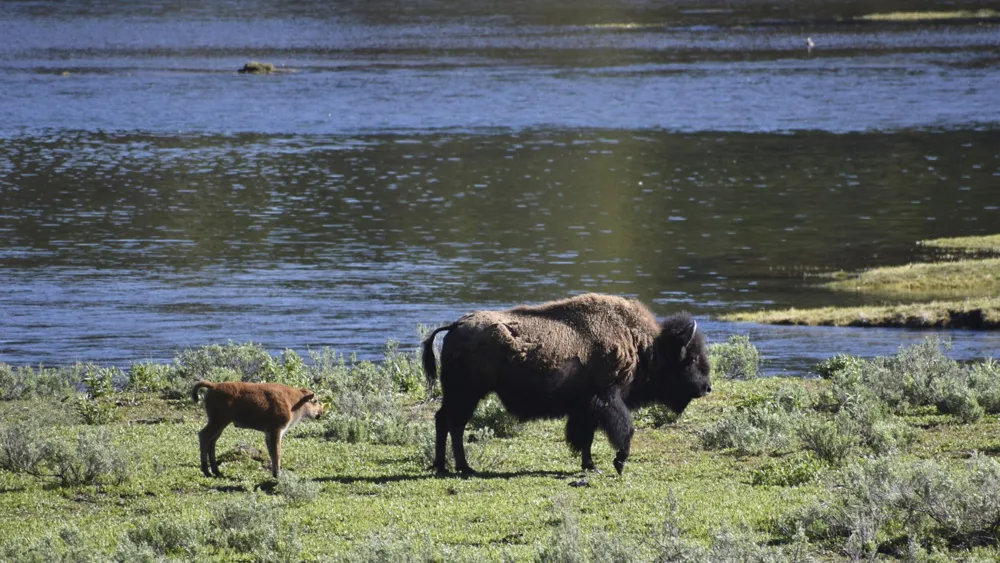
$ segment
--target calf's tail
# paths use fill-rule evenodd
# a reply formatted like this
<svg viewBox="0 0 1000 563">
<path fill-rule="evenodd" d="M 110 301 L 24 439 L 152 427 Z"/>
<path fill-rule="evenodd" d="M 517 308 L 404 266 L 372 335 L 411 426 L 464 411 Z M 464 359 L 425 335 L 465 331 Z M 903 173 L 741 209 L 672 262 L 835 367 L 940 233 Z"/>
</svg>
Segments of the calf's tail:
<svg viewBox="0 0 1000 563">
<path fill-rule="evenodd" d="M 214 384 L 210 382 L 205 380 L 201 380 L 195 384 L 192 390 L 191 395 L 193 401 L 198 403 L 199 397 L 199 389 L 204 388 L 212 389 L 214 386 Z"/>
<path fill-rule="evenodd" d="M 428 394 L 429 397 L 437 378 L 437 364 L 434 353 L 433 346 L 435 337 L 439 332 L 451 330 L 457 326 L 457 322 L 453 324 L 437 328 L 424 340 L 423 345 L 422 361 L 426 379 Z"/>
</svg>

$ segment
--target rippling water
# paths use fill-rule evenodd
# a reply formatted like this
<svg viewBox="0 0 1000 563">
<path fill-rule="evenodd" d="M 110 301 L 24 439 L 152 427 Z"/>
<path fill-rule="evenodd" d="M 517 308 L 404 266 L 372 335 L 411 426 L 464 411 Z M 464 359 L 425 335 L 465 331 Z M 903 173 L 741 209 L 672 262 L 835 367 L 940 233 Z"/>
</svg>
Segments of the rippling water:
<svg viewBox="0 0 1000 563">
<path fill-rule="evenodd" d="M 995 232 L 1000 222 L 1000 107 L 997 103 L 1000 27 L 994 20 L 871 24 L 853 16 L 895 8 L 887 3 L 623 3 L 470 3 L 459 10 L 449 4 L 262 2 L 230 4 L 106 2 L 7 2 L 0 6 L 0 86 L 0 360 L 11 363 L 166 360 L 183 347 L 229 340 L 262 342 L 271 349 L 333 347 L 375 356 L 387 337 L 416 344 L 415 325 L 442 323 L 474 308 L 511 306 L 590 290 L 638 296 L 662 315 L 684 308 L 704 317 L 734 309 L 859 303 L 866 298 L 821 291 L 811 274 L 913 260 L 916 239 Z M 748 331 L 776 370 L 800 371 L 834 353 L 887 354 L 927 332 L 734 325 L 705 321 L 710 338 Z M 998 354 L 1000 336 L 968 331 L 943 331 L 961 358 Z M 253 58 L 276 63 L 283 72 L 267 76 L 238 75 L 234 69 Z"/>
</svg>

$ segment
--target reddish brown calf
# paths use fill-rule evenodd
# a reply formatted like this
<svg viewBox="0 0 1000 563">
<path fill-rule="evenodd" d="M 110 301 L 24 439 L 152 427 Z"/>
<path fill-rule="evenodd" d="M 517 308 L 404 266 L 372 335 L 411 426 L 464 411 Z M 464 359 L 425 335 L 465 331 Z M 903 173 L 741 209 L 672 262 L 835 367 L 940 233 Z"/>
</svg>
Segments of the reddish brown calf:
<svg viewBox="0 0 1000 563">
<path fill-rule="evenodd" d="M 272 466 L 272 474 L 277 479 L 280 469 L 281 441 L 285 431 L 304 418 L 315 419 L 322 415 L 324 406 L 316 400 L 311 390 L 274 383 L 227 382 L 215 383 L 201 380 L 192 388 L 192 399 L 197 403 L 200 388 L 208 388 L 205 397 L 205 406 L 209 421 L 199 434 L 202 472 L 207 476 L 222 476 L 216 461 L 216 443 L 223 430 L 231 423 L 240 428 L 249 428 L 264 432 Z M 210 463 L 212 473 L 208 472 Z"/>
</svg>

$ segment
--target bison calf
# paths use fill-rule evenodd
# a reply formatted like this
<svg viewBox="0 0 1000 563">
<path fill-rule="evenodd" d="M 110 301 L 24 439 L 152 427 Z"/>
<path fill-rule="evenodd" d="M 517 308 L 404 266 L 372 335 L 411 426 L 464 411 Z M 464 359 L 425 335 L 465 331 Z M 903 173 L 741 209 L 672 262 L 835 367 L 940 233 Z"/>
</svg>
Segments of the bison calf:
<svg viewBox="0 0 1000 563">
<path fill-rule="evenodd" d="M 497 394 L 507 410 L 523 420 L 566 417 L 566 438 L 571 446 L 582 453 L 582 466 L 586 471 L 595 469 L 590 450 L 595 432 L 600 427 L 617 450 L 613 465 L 620 475 L 628 458 L 634 429 L 631 409 L 657 401 L 680 414 L 692 399 L 704 396 L 711 390 L 709 375 L 710 368 L 703 337 L 693 319 L 685 313 L 668 317 L 661 325 L 640 302 L 608 295 L 588 294 L 535 306 L 522 306 L 503 311 L 478 311 L 462 317 L 454 323 L 437 329 L 423 343 L 424 370 L 431 388 L 438 373 L 432 345 L 436 333 L 446 330 L 441 352 L 442 405 L 436 414 L 435 469 L 444 473 L 447 435 L 451 434 L 456 470 L 467 473 L 473 472 L 466 462 L 462 433 L 480 400 L 491 391 Z"/>
<path fill-rule="evenodd" d="M 208 388 L 205 397 L 205 407 L 209 420 L 199 434 L 201 462 L 201 469 L 206 476 L 212 476 L 208 468 L 217 476 L 222 476 L 216 461 L 216 443 L 223 430 L 231 423 L 240 428 L 249 428 L 264 432 L 272 467 L 273 477 L 278 478 L 280 468 L 281 440 L 288 429 L 304 418 L 315 419 L 322 415 L 323 407 L 315 398 L 312 391 L 275 383 L 258 383 L 230 382 L 214 383 L 202 380 L 192 388 L 192 399 L 197 403 L 200 388 Z"/>
</svg>

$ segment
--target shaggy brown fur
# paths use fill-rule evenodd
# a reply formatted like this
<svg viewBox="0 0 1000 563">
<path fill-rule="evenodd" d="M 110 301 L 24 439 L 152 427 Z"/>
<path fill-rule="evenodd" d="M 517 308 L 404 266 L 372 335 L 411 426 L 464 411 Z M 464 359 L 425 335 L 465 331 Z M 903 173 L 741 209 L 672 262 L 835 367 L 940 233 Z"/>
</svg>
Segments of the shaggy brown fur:
<svg viewBox="0 0 1000 563">
<path fill-rule="evenodd" d="M 436 416 L 437 430 L 435 468 L 444 472 L 446 439 L 450 432 L 458 471 L 471 472 L 465 460 L 462 433 L 480 398 L 495 391 L 507 409 L 522 419 L 567 417 L 566 436 L 572 447 L 582 452 L 583 468 L 594 469 L 590 450 L 595 429 L 602 428 L 618 451 L 614 465 L 620 474 L 628 456 L 633 428 L 631 408 L 657 401 L 681 413 L 691 400 L 710 392 L 709 366 L 703 338 L 692 318 L 685 313 L 668 318 L 661 325 L 644 305 L 636 301 L 608 295 L 588 294 L 535 306 L 522 306 L 503 311 L 480 311 L 464 316 L 451 325 L 437 329 L 424 343 L 424 368 L 431 385 L 437 374 L 432 342 L 436 332 L 447 331 L 441 353 L 442 405 Z"/>
<path fill-rule="evenodd" d="M 277 479 L 280 469 L 281 440 L 289 428 L 304 418 L 315 419 L 323 414 L 323 406 L 316 400 L 311 390 L 274 383 L 260 383 L 228 382 L 214 383 L 202 380 L 192 388 L 192 399 L 197 403 L 200 388 L 208 388 L 205 398 L 205 406 L 209 421 L 199 434 L 202 472 L 207 476 L 222 476 L 216 461 L 216 443 L 223 430 L 231 423 L 240 428 L 249 428 L 264 432 L 272 466 L 272 474 Z M 208 472 L 210 463 L 212 473 Z"/>
</svg>

